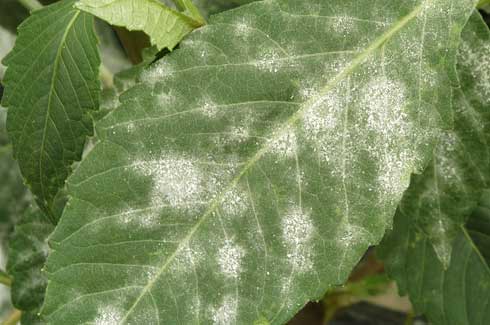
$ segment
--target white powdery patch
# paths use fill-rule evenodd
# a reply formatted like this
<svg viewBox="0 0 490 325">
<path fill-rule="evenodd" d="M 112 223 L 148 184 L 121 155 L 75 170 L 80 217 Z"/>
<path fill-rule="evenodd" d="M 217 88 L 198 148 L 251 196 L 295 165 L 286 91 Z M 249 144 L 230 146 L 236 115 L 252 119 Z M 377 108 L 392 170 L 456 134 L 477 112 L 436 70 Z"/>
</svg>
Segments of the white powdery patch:
<svg viewBox="0 0 490 325">
<path fill-rule="evenodd" d="M 203 184 L 203 178 L 200 171 L 193 160 L 181 157 L 173 157 L 169 155 L 164 155 L 164 157 L 158 160 L 142 161 L 135 164 L 135 170 L 144 175 L 152 178 L 153 182 L 153 199 L 162 204 L 167 204 L 172 207 L 177 208 L 182 208 L 191 207 L 197 203 L 202 197 L 205 191 Z"/>
<path fill-rule="evenodd" d="M 201 111 L 206 117 L 210 118 L 214 118 L 218 115 L 219 111 L 219 109 L 215 102 L 208 98 L 205 99 L 204 99 L 199 103 L 199 107 L 201 107 Z"/>
<path fill-rule="evenodd" d="M 227 216 L 239 216 L 243 214 L 248 208 L 248 197 L 245 192 L 240 190 L 235 187 L 227 192 L 224 196 L 221 202 L 221 207 L 226 217 Z"/>
<path fill-rule="evenodd" d="M 127 227 L 128 226 L 132 227 L 135 226 L 142 228 L 148 229 L 158 225 L 159 223 L 159 217 L 157 212 L 152 210 L 142 211 L 137 211 L 130 209 L 119 212 L 119 219 L 120 224 Z"/>
<path fill-rule="evenodd" d="M 235 297 L 231 296 L 226 296 L 223 301 L 222 305 L 217 308 L 212 308 L 212 320 L 214 325 L 226 325 L 235 324 L 237 315 L 238 303 Z"/>
<path fill-rule="evenodd" d="M 245 251 L 231 240 L 226 240 L 223 246 L 219 249 L 218 254 L 218 261 L 220 268 L 221 272 L 227 277 L 234 278 L 238 278 L 241 272 L 241 267 L 242 259 L 245 255 Z"/>
<path fill-rule="evenodd" d="M 277 51 L 273 49 L 271 49 L 262 54 L 262 55 L 254 64 L 255 66 L 261 70 L 266 71 L 273 73 L 277 73 L 280 69 L 282 66 L 281 57 Z"/>
<path fill-rule="evenodd" d="M 369 129 L 385 137 L 390 137 L 406 130 L 408 125 L 408 117 L 404 109 L 406 99 L 405 92 L 405 88 L 402 83 L 388 79 L 384 77 L 372 79 L 362 90 L 362 99 L 361 106 L 366 108 L 367 115 L 367 125 Z"/>
<path fill-rule="evenodd" d="M 361 90 L 361 108 L 365 110 L 367 127 L 376 137 L 373 143 L 368 146 L 369 152 L 372 158 L 378 161 L 378 181 L 382 192 L 387 195 L 397 197 L 408 187 L 409 177 L 415 163 L 414 145 L 412 140 L 415 129 L 405 109 L 407 99 L 405 87 L 403 83 L 383 77 L 371 79 Z"/>
<path fill-rule="evenodd" d="M 310 106 L 305 108 L 305 112 L 302 120 L 302 124 L 306 137 L 312 144 L 319 157 L 327 162 L 338 159 L 340 155 L 332 155 L 338 150 L 338 146 L 343 140 L 338 136 L 343 134 L 343 112 L 347 105 L 346 101 L 339 92 L 339 90 L 332 90 L 315 101 L 311 100 L 305 104 Z M 348 133 L 342 136 L 349 137 Z"/>
<path fill-rule="evenodd" d="M 159 60 L 156 64 L 142 72 L 141 77 L 142 81 L 148 83 L 153 84 L 166 78 L 174 74 L 175 73 L 175 69 L 169 62 L 164 60 Z"/>
<path fill-rule="evenodd" d="M 471 71 L 472 78 L 475 82 L 475 89 L 480 95 L 478 99 L 490 104 L 490 69 L 487 68 L 490 66 L 490 44 L 480 42 L 476 47 L 474 43 L 469 43 L 463 40 L 460 49 L 460 53 L 458 57 L 459 61 L 457 61 L 468 69 L 466 70 Z"/>
<path fill-rule="evenodd" d="M 205 258 L 205 254 L 202 249 L 197 247 L 193 247 L 185 246 L 179 253 L 174 260 L 171 267 L 173 274 L 186 274 L 192 272 L 194 272 L 196 268 L 198 268 L 201 263 Z"/>
<path fill-rule="evenodd" d="M 448 183 L 454 183 L 458 182 L 458 167 L 455 159 L 453 158 L 458 148 L 458 140 L 455 134 L 445 132 L 442 136 L 438 145 L 437 150 L 436 158 L 437 162 L 438 175 Z"/>
<path fill-rule="evenodd" d="M 249 134 L 249 130 L 245 127 L 241 126 L 233 126 L 235 127 L 231 127 L 228 131 L 229 138 L 228 140 L 234 143 L 241 143 L 248 140 L 250 136 Z"/>
<path fill-rule="evenodd" d="M 98 310 L 98 313 L 94 321 L 94 325 L 112 325 L 120 323 L 124 315 L 123 311 L 121 309 L 114 306 L 109 305 L 103 307 Z"/>
<path fill-rule="evenodd" d="M 291 127 L 277 134 L 272 134 L 272 139 L 268 141 L 269 152 L 282 156 L 287 157 L 294 157 L 297 153 L 297 139 L 295 131 Z"/>
<path fill-rule="evenodd" d="M 344 16 L 334 17 L 332 26 L 334 30 L 334 31 L 346 37 L 347 35 L 355 30 L 357 26 L 356 23 L 352 17 Z"/>
<path fill-rule="evenodd" d="M 289 261 L 296 271 L 306 271 L 312 268 L 311 254 L 309 242 L 313 236 L 314 226 L 311 218 L 308 214 L 301 211 L 297 206 L 288 211 L 288 213 L 282 218 L 282 232 L 285 245 L 287 249 L 287 256 Z"/>
</svg>

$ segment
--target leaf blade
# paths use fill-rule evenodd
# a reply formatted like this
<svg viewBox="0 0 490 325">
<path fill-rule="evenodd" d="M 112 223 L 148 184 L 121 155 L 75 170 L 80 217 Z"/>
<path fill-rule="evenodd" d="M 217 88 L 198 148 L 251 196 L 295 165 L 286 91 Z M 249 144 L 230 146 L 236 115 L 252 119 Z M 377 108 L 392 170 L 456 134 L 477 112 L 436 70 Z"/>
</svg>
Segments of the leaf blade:
<svg viewBox="0 0 490 325">
<path fill-rule="evenodd" d="M 5 78 L 5 91 L 2 103 L 9 108 L 7 126 L 14 149 L 14 153 L 19 162 L 20 168 L 40 206 L 53 221 L 57 218 L 53 210 L 53 201 L 71 171 L 71 164 L 80 159 L 86 137 L 92 135 L 92 123 L 89 111 L 97 109 L 100 86 L 98 78 L 99 56 L 97 50 L 92 18 L 72 8 L 74 1 L 66 1 L 45 8 L 36 12 L 22 24 L 14 50 L 5 58 L 4 63 L 8 66 Z M 25 85 L 30 78 L 30 83 Z"/>
<path fill-rule="evenodd" d="M 425 313 L 433 324 L 467 324 L 484 323 L 490 315 L 485 314 L 486 306 L 481 304 L 489 294 L 490 276 L 488 260 L 480 254 L 485 253 L 488 243 L 478 242 L 475 230 L 479 229 L 484 233 L 488 233 L 488 214 L 484 214 L 486 203 L 480 203 L 480 207 L 474 212 L 484 189 L 488 187 L 490 176 L 488 172 L 489 160 L 488 144 L 490 140 L 490 115 L 488 100 L 485 94 L 488 90 L 488 75 L 482 70 L 488 50 L 487 43 L 490 38 L 490 31 L 476 11 L 463 31 L 463 41 L 460 49 L 458 68 L 462 89 L 454 89 L 455 115 L 456 121 L 455 130 L 448 134 L 457 141 L 443 141 L 435 151 L 434 162 L 423 174 L 415 176 L 396 215 L 394 228 L 381 243 L 379 251 L 389 273 L 395 279 L 403 293 L 408 293 L 417 311 Z M 474 226 L 481 222 L 480 228 Z M 483 196 L 488 199 L 488 192 Z"/>
<path fill-rule="evenodd" d="M 461 29 L 473 3 L 463 3 L 447 16 L 429 16 L 433 11 L 419 3 L 400 2 L 386 10 L 387 24 L 361 16 L 349 17 L 339 24 L 338 14 L 359 5 L 359 1 L 320 4 L 318 12 L 310 12 L 312 7 L 295 0 L 261 2 L 213 17 L 210 24 L 190 35 L 179 49 L 146 71 L 137 85 L 122 96 L 122 105 L 98 122 L 97 131 L 100 141 L 68 182 L 71 198 L 51 241 L 54 249 L 47 266 L 50 282 L 43 312 L 53 324 L 75 318 L 81 322 L 115 318 L 116 322 L 175 323 L 249 323 L 266 319 L 274 324 L 285 323 L 306 301 L 320 297 L 327 288 L 343 281 L 368 246 L 380 240 L 412 172 L 421 169 L 430 151 L 423 145 L 413 149 L 418 161 L 403 161 L 399 170 L 388 161 L 393 156 L 397 163 L 412 143 L 433 139 L 424 132 L 404 135 L 405 123 L 397 124 L 398 113 L 389 114 L 398 101 L 421 129 L 442 128 L 450 117 L 425 106 L 419 98 L 435 103 L 448 98 L 441 95 L 450 81 L 446 76 L 454 59 L 450 56 L 430 67 L 441 73 L 435 83 L 422 80 L 417 72 L 426 72 L 425 58 L 416 52 L 421 71 L 405 70 L 406 84 L 417 95 L 401 95 L 397 81 L 369 77 L 377 66 L 380 74 L 390 70 L 381 53 L 404 57 L 398 47 L 407 37 L 419 45 L 423 16 L 448 48 L 436 50 L 430 40 L 419 49 L 429 57 L 438 56 L 439 50 L 455 54 L 456 34 L 444 34 L 433 22 L 451 17 L 452 30 Z M 347 45 L 338 41 L 362 30 L 363 38 Z M 366 116 L 380 107 L 386 108 L 387 117 Z M 377 150 L 368 158 L 369 144 L 361 139 L 370 139 Z M 337 115 L 315 116 L 340 107 Z M 195 308 L 191 312 L 178 309 L 191 303 Z M 66 293 L 67 286 L 77 292 L 76 297 Z M 355 84 L 363 96 L 353 97 Z M 104 307 L 101 302 L 110 299 L 115 303 Z M 432 84 L 424 94 L 419 86 Z M 88 277 L 96 269 L 98 280 Z M 67 270 L 75 267 L 77 279 Z M 351 22 L 356 28 L 344 30 Z M 295 33 L 282 33 L 289 27 Z M 393 144 L 402 138 L 403 146 Z M 207 80 L 206 92 L 200 87 Z M 413 60 L 402 63 L 412 67 Z M 126 254 L 113 254 L 116 249 Z M 337 32 L 325 35 L 329 29 Z"/>
<path fill-rule="evenodd" d="M 189 17 L 179 12 L 175 11 L 158 1 L 154 0 L 148 0 L 140 1 L 134 6 L 132 0 L 107 0 L 103 1 L 95 0 L 82 0 L 76 3 L 76 7 L 81 10 L 94 15 L 108 22 L 112 25 L 124 27 L 131 31 L 134 30 L 144 31 L 150 38 L 152 44 L 158 47 L 159 51 L 165 48 L 172 50 L 180 41 L 185 36 L 194 29 L 202 25 L 203 21 L 196 21 L 194 16 Z M 162 19 L 164 23 L 161 24 Z"/>
</svg>

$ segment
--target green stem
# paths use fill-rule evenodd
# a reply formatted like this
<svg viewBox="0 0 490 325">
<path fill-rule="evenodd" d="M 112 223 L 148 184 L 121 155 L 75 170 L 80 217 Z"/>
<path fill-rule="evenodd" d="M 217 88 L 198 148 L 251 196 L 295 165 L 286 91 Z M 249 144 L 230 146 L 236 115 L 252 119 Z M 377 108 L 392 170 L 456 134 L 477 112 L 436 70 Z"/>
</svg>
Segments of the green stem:
<svg viewBox="0 0 490 325">
<path fill-rule="evenodd" d="M 10 287 L 12 283 L 12 280 L 10 276 L 5 272 L 1 270 L 0 271 L 0 283 L 6 286 Z"/>
<path fill-rule="evenodd" d="M 34 11 L 42 8 L 44 6 L 37 0 L 18 0 L 20 4 L 22 4 L 24 7 L 30 11 Z"/>
<path fill-rule="evenodd" d="M 192 19 L 196 21 L 199 26 L 203 26 L 206 22 L 205 20 L 200 13 L 197 7 L 193 4 L 192 0 L 171 0 L 175 3 L 179 10 L 183 11 L 185 14 L 189 15 Z"/>
<path fill-rule="evenodd" d="M 21 311 L 16 309 L 10 315 L 3 323 L 3 325 L 14 325 L 18 324 L 21 318 L 22 313 Z"/>
</svg>

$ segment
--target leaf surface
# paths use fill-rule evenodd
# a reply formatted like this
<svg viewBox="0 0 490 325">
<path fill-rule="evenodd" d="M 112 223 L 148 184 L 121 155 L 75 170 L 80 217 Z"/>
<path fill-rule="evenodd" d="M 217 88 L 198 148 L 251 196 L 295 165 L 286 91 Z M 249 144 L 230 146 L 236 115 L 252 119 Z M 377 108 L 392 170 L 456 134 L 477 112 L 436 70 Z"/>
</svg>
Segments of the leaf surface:
<svg viewBox="0 0 490 325">
<path fill-rule="evenodd" d="M 214 16 L 208 25 L 192 33 L 174 53 L 161 59 L 142 74 L 142 81 L 122 95 L 120 105 L 97 124 L 98 143 L 69 180 L 70 200 L 51 239 L 53 250 L 47 264 L 49 282 L 43 313 L 50 324 L 98 322 L 161 324 L 250 324 L 266 320 L 272 324 L 283 324 L 309 300 L 318 299 L 333 285 L 342 283 L 369 245 L 379 242 L 414 171 L 422 171 L 442 128 L 451 124 L 450 110 L 436 108 L 451 104 L 446 92 L 451 83 L 459 34 L 474 5 L 471 1 L 398 1 L 374 5 L 372 1 L 285 1 L 260 2 Z"/>
<path fill-rule="evenodd" d="M 56 219 L 53 206 L 56 195 L 70 173 L 72 163 L 80 159 L 86 138 L 92 134 L 93 126 L 89 111 L 97 109 L 100 89 L 98 70 L 100 63 L 93 26 L 93 17 L 73 8 L 74 1 L 69 0 L 54 4 L 37 11 L 20 26 L 17 40 L 14 49 L 2 62 L 8 66 L 4 80 L 5 90 L 2 104 L 8 108 L 7 126 L 15 157 L 18 161 L 23 175 L 41 207 L 52 220 Z"/>
<path fill-rule="evenodd" d="M 414 177 L 395 217 L 394 229 L 383 241 L 378 249 L 390 275 L 396 279 L 401 291 L 408 294 L 418 312 L 425 313 L 433 324 L 487 324 L 490 320 L 487 302 L 490 295 L 490 277 L 489 260 L 481 257 L 489 252 L 490 242 L 483 238 L 489 234 L 490 214 L 476 212 L 465 227 L 465 221 L 476 207 L 484 188 L 488 188 L 490 177 L 489 151 L 490 133 L 490 75 L 487 70 L 490 52 L 490 31 L 476 11 L 465 28 L 459 56 L 458 70 L 463 89 L 454 89 L 455 117 L 455 130 L 446 133 L 435 150 L 432 163 L 423 174 Z M 480 222 L 481 228 L 476 227 Z"/>
<path fill-rule="evenodd" d="M 54 230 L 54 226 L 46 220 L 41 211 L 32 207 L 31 209 L 25 212 L 20 222 L 15 226 L 15 230 L 9 242 L 9 256 L 7 268 L 9 274 L 13 277 L 13 281 L 11 291 L 13 305 L 27 314 L 30 320 L 27 324 L 32 324 L 40 321 L 36 316 L 42 304 L 47 283 L 46 275 L 41 272 L 45 262 L 48 252 L 47 237 Z"/>
<path fill-rule="evenodd" d="M 204 23 L 177 11 L 173 10 L 157 0 L 142 0 L 138 1 L 128 0 L 80 0 L 76 5 L 76 7 L 108 22 L 112 25 L 124 27 L 130 30 L 144 31 L 150 37 L 151 43 L 160 49 L 167 48 L 171 50 L 190 32 Z M 187 3 L 187 0 L 180 0 L 180 2 Z"/>
</svg>

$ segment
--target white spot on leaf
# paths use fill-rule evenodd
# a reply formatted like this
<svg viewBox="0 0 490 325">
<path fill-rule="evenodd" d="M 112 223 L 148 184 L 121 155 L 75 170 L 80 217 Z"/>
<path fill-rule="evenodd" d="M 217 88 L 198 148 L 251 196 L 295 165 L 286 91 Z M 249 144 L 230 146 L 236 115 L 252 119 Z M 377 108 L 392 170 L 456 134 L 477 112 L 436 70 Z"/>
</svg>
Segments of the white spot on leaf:
<svg viewBox="0 0 490 325">
<path fill-rule="evenodd" d="M 225 276 L 233 278 L 237 278 L 241 271 L 241 262 L 244 255 L 245 254 L 243 249 L 230 240 L 226 240 L 224 245 L 219 249 L 218 254 L 218 260 L 221 271 Z"/>
</svg>

